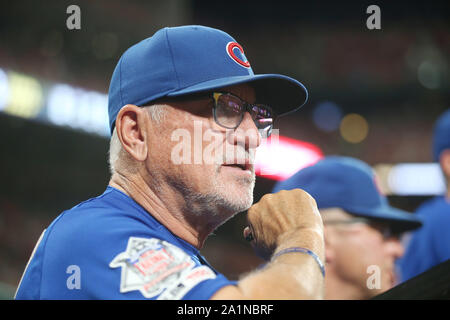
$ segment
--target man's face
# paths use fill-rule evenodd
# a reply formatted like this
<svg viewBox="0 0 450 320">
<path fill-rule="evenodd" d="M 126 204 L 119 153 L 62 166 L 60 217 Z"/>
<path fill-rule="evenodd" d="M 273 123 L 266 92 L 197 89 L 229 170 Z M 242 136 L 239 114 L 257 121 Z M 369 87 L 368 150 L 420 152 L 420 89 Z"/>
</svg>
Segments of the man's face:
<svg viewBox="0 0 450 320">
<path fill-rule="evenodd" d="M 213 100 L 206 96 L 189 100 L 185 100 L 168 103 L 167 111 L 157 129 L 149 130 L 149 156 L 147 162 L 148 174 L 158 181 L 161 188 L 169 188 L 181 197 L 172 201 L 187 201 L 184 205 L 197 214 L 206 213 L 210 216 L 219 215 L 220 219 L 224 221 L 235 213 L 248 209 L 253 201 L 253 190 L 255 181 L 254 162 L 255 149 L 260 143 L 261 137 L 249 113 L 246 112 L 242 121 L 236 129 L 226 129 L 218 125 L 212 115 Z M 229 92 L 248 102 L 254 102 L 255 96 L 252 87 L 241 85 L 219 90 L 223 92 Z"/>
<path fill-rule="evenodd" d="M 402 256 L 404 251 L 403 247 L 398 238 L 392 237 L 385 238 L 383 235 L 383 229 L 388 226 L 378 223 L 372 223 L 368 224 L 363 222 L 336 224 L 329 223 L 326 221 L 347 221 L 358 218 L 342 211 L 332 218 L 333 214 L 324 218 L 325 232 L 325 237 L 329 237 L 329 249 L 332 253 L 332 262 L 335 276 L 340 278 L 340 280 L 352 286 L 357 299 L 367 299 L 379 294 L 393 287 L 396 283 L 395 264 L 395 260 Z"/>
</svg>

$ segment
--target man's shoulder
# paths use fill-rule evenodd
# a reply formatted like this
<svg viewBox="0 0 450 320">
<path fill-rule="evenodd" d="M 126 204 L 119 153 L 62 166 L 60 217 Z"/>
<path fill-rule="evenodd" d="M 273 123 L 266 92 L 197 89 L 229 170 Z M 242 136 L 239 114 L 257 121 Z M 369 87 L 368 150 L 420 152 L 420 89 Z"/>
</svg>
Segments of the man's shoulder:
<svg viewBox="0 0 450 320">
<path fill-rule="evenodd" d="M 51 224 L 50 228 L 59 228 L 70 225 L 70 232 L 80 228 L 85 231 L 91 229 L 98 231 L 105 230 L 110 226 L 117 224 L 123 225 L 128 223 L 133 224 L 137 222 L 146 223 L 153 222 L 148 213 L 133 200 L 116 189 L 108 187 L 104 193 L 96 197 L 91 198 L 80 203 L 69 209 L 62 212 Z M 103 228 L 96 229 L 98 223 Z"/>
<path fill-rule="evenodd" d="M 449 213 L 450 215 L 450 202 L 445 199 L 445 197 L 439 196 L 440 197 L 435 197 L 426 201 L 421 205 L 419 207 L 416 211 L 418 214 L 423 215 L 436 215 L 444 213 Z"/>
<path fill-rule="evenodd" d="M 69 248 L 72 255 L 79 251 L 82 253 L 97 247 L 102 248 L 113 246 L 128 239 L 130 235 L 140 234 L 153 235 L 158 235 L 158 226 L 146 211 L 131 200 L 125 198 L 121 199 L 122 195 L 116 193 L 120 191 L 107 189 L 103 194 L 97 197 L 86 200 L 71 208 L 61 213 L 50 225 L 46 231 L 47 235 L 46 240 L 46 250 L 50 249 L 56 253 L 61 254 Z"/>
<path fill-rule="evenodd" d="M 124 210 L 125 207 L 135 203 L 131 198 L 120 191 L 112 187 L 108 186 L 105 191 L 101 194 L 95 197 L 90 198 L 79 203 L 66 211 L 96 210 L 100 211 L 106 209 L 120 209 Z"/>
<path fill-rule="evenodd" d="M 416 210 L 416 214 L 423 220 L 423 226 L 414 232 L 413 239 L 416 246 L 425 247 L 429 242 L 424 239 L 434 239 L 435 244 L 441 242 L 443 236 L 448 235 L 447 231 L 450 225 L 450 205 L 444 197 L 436 197 L 429 200 L 423 204 Z"/>
</svg>

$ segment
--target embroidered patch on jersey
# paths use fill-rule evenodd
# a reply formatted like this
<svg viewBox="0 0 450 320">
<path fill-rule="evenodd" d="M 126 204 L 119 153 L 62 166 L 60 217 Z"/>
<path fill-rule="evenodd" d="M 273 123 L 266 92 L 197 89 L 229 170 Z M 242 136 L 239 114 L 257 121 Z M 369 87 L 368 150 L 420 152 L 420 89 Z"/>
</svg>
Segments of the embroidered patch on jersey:
<svg viewBox="0 0 450 320">
<path fill-rule="evenodd" d="M 179 283 L 172 286 L 166 289 L 158 298 L 158 300 L 179 300 L 194 287 L 201 282 L 208 279 L 214 279 L 216 276 L 214 272 L 210 268 L 206 266 L 201 266 L 195 268 L 191 270 L 183 277 Z"/>
<path fill-rule="evenodd" d="M 195 265 L 194 261 L 181 249 L 165 241 L 154 238 L 149 239 L 145 238 L 130 237 L 127 246 L 126 251 L 119 254 L 112 260 L 109 266 L 112 268 L 122 267 L 121 274 L 120 292 L 124 293 L 131 291 L 138 290 L 147 298 L 152 298 L 160 294 L 166 289 L 173 288 L 184 282 L 197 268 L 193 269 Z M 188 287 L 189 283 L 183 286 Z M 193 287 L 192 285 L 188 290 Z"/>
</svg>

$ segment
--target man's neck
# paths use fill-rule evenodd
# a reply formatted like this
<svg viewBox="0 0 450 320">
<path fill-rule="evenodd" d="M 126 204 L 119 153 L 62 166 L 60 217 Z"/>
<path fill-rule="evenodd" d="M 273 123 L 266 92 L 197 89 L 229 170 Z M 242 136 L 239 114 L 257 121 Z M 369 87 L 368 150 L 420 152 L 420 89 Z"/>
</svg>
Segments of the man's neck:
<svg viewBox="0 0 450 320">
<path fill-rule="evenodd" d="M 176 199 L 178 196 L 169 190 L 153 190 L 138 174 L 126 176 L 116 172 L 111 178 L 109 185 L 121 191 L 129 196 L 146 210 L 150 214 L 163 225 L 174 234 L 199 249 L 203 246 L 203 244 L 207 237 L 213 230 L 197 230 L 203 224 L 196 224 L 195 228 L 187 221 L 186 217 L 187 213 L 183 211 L 183 205 L 180 204 L 181 199 Z"/>
</svg>

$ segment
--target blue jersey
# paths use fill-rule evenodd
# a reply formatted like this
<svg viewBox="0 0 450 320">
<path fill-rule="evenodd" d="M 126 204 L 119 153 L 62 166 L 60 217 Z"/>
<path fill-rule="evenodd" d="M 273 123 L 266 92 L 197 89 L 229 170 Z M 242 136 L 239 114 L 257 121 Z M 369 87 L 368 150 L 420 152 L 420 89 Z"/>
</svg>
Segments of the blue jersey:
<svg viewBox="0 0 450 320">
<path fill-rule="evenodd" d="M 425 203 L 417 210 L 417 214 L 423 221 L 423 226 L 413 233 L 409 241 L 406 246 L 406 250 L 404 256 L 399 260 L 398 264 L 400 268 L 401 276 L 401 280 L 405 281 L 425 271 L 438 264 L 450 259 L 450 201 L 442 197 L 437 197 Z"/>
<path fill-rule="evenodd" d="M 130 197 L 113 187 L 108 187 L 102 195 L 83 202 L 58 216 L 43 233 L 37 244 L 23 275 L 15 299 L 171 299 L 209 299 L 216 291 L 225 286 L 236 284 L 214 270 L 204 259 L 196 248 L 173 234 Z"/>
</svg>

